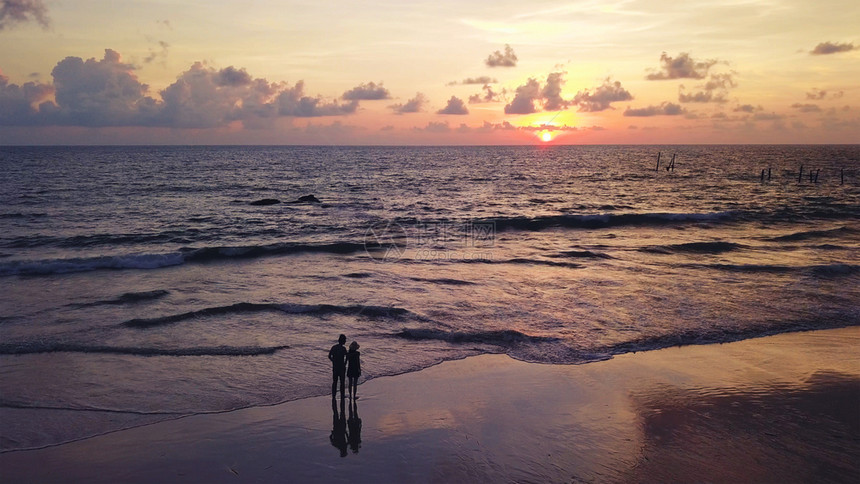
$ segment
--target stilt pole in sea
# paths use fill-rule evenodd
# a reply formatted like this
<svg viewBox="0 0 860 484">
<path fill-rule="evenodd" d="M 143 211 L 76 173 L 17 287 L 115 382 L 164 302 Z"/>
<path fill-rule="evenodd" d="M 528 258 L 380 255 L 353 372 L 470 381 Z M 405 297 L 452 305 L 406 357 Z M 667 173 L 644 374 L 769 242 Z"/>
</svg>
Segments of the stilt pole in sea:
<svg viewBox="0 0 860 484">
<path fill-rule="evenodd" d="M 800 165 L 799 173 L 798 175 L 798 179 L 797 183 L 801 183 L 803 170 L 803 165 Z"/>
<path fill-rule="evenodd" d="M 658 152 L 658 154 L 656 166 L 655 171 L 659 171 L 659 167 L 660 163 L 661 152 Z"/>
</svg>

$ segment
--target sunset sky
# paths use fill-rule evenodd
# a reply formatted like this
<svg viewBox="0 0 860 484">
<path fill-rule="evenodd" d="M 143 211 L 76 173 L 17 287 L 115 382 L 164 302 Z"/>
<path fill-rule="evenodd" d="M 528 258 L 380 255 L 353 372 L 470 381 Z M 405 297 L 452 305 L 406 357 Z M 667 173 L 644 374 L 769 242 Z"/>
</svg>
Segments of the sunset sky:
<svg viewBox="0 0 860 484">
<path fill-rule="evenodd" d="M 684 1 L 670 0 L 570 1 L 360 1 L 0 0 L 0 144 L 544 144 L 737 143 L 860 143 L 860 8 L 856 0 Z"/>
</svg>

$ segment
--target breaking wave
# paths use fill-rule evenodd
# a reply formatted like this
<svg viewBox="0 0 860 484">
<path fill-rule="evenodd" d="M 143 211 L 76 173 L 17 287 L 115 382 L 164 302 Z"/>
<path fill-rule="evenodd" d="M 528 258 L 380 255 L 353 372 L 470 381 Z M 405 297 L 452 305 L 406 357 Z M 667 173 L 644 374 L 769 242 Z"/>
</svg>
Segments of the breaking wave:
<svg viewBox="0 0 860 484">
<path fill-rule="evenodd" d="M 207 317 L 230 314 L 245 314 L 263 312 L 280 312 L 290 314 L 308 314 L 312 315 L 343 314 L 368 317 L 378 317 L 397 318 L 412 314 L 405 308 L 364 305 L 337 305 L 323 304 L 315 305 L 293 304 L 259 303 L 240 302 L 232 305 L 213 307 L 183 313 L 151 318 L 140 318 L 128 320 L 122 323 L 125 327 L 144 328 L 168 325 L 196 318 Z"/>
</svg>

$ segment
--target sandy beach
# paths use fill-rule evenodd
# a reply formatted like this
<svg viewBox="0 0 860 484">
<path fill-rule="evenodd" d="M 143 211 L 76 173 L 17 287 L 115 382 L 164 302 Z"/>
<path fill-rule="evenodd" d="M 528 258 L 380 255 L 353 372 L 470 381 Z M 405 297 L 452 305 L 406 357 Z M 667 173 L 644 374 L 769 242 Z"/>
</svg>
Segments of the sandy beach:
<svg viewBox="0 0 860 484">
<path fill-rule="evenodd" d="M 717 345 L 689 346 L 619 356 L 611 360 L 581 365 L 545 365 L 520 362 L 503 355 L 486 355 L 448 362 L 418 372 L 372 380 L 360 386 L 355 408 L 325 396 L 219 414 L 201 415 L 126 430 L 40 450 L 0 454 L 0 476 L 5 483 L 41 482 L 661 482 L 858 482 L 860 470 L 860 327 L 786 334 Z"/>
</svg>

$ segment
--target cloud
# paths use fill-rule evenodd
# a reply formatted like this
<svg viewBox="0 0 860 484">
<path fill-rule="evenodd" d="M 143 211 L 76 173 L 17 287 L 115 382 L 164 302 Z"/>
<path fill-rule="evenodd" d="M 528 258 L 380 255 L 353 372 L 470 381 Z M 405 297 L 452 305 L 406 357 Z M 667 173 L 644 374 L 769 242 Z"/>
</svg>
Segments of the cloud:
<svg viewBox="0 0 860 484">
<path fill-rule="evenodd" d="M 664 102 L 657 106 L 650 106 L 643 108 L 638 108 L 636 109 L 628 107 L 623 114 L 625 116 L 642 117 L 646 117 L 662 115 L 678 115 L 686 113 L 686 110 L 682 108 L 679 104 L 675 104 L 670 102 Z"/>
<path fill-rule="evenodd" d="M 427 126 L 420 128 L 413 128 L 417 131 L 424 131 L 438 133 L 448 132 L 452 130 L 447 122 L 428 122 Z"/>
<path fill-rule="evenodd" d="M 388 89 L 384 88 L 381 82 L 377 85 L 375 82 L 370 82 L 365 84 L 363 83 L 350 90 L 346 91 L 342 96 L 342 99 L 347 100 L 375 100 L 390 99 L 390 93 Z"/>
<path fill-rule="evenodd" d="M 856 47 L 851 43 L 833 43 L 828 41 L 820 43 L 812 50 L 810 51 L 810 55 L 826 55 L 845 52 L 860 49 L 860 47 Z"/>
<path fill-rule="evenodd" d="M 747 104 L 743 105 L 739 105 L 732 110 L 735 112 L 739 112 L 752 113 L 754 112 L 763 110 L 762 106 L 757 106 L 757 107 L 750 104 Z"/>
<path fill-rule="evenodd" d="M 541 94 L 544 100 L 544 110 L 550 111 L 565 109 L 572 103 L 562 98 L 561 93 L 562 87 L 565 82 L 563 78 L 565 72 L 557 72 L 549 74 Z"/>
<path fill-rule="evenodd" d="M 505 114 L 528 114 L 536 112 L 535 102 L 541 100 L 541 91 L 540 84 L 535 78 L 529 78 L 526 84 L 517 87 L 515 91 L 515 96 L 511 103 L 507 104 L 504 109 Z"/>
<path fill-rule="evenodd" d="M 281 116 L 300 117 L 309 117 L 332 116 L 348 114 L 354 113 L 358 107 L 358 101 L 354 100 L 345 104 L 339 104 L 335 101 L 326 102 L 320 97 L 313 97 L 305 96 L 303 91 L 304 85 L 304 81 L 298 81 L 293 88 L 284 89 L 277 97 L 278 114 Z"/>
<path fill-rule="evenodd" d="M 35 21 L 45 28 L 49 27 L 50 23 L 47 8 L 42 0 L 0 0 L 0 31 L 15 24 Z"/>
<path fill-rule="evenodd" d="M 59 109 L 48 119 L 57 124 L 67 124 L 85 126 L 124 126 L 140 124 L 149 124 L 157 109 L 157 101 L 148 95 L 148 86 L 139 82 L 134 72 L 134 66 L 123 62 L 119 53 L 110 49 L 105 49 L 104 57 L 100 60 L 92 58 L 85 61 L 78 57 L 66 57 L 55 66 L 52 72 L 56 103 Z"/>
<path fill-rule="evenodd" d="M 149 50 L 149 54 L 143 60 L 144 63 L 150 63 L 154 61 L 159 58 L 163 60 L 167 59 L 169 43 L 163 41 L 158 41 L 158 45 L 160 46 L 160 50 L 157 51 L 151 48 Z"/>
<path fill-rule="evenodd" d="M 137 79 L 134 66 L 123 62 L 118 52 L 106 48 L 103 59 L 91 58 L 85 61 L 78 57 L 68 57 L 59 62 L 52 71 L 53 85 L 29 82 L 20 87 L 9 83 L 7 78 L 0 79 L 0 125 L 65 125 L 98 127 L 113 126 L 153 126 L 177 128 L 209 128 L 226 126 L 238 120 L 247 126 L 264 127 L 271 125 L 271 120 L 278 117 L 310 117 L 344 115 L 356 112 L 358 101 L 343 103 L 305 95 L 303 82 L 299 81 L 292 87 L 284 83 L 271 83 L 264 79 L 254 78 L 245 70 L 231 66 L 220 70 L 198 62 L 177 77 L 177 81 L 160 91 L 160 100 L 150 95 L 148 86 Z"/>
<path fill-rule="evenodd" d="M 707 82 L 697 86 L 701 90 L 697 92 L 685 93 L 685 88 L 683 85 L 679 86 L 679 101 L 683 103 L 706 103 L 710 102 L 721 103 L 726 103 L 729 90 L 737 86 L 732 73 L 721 73 L 719 74 L 711 74 Z"/>
<path fill-rule="evenodd" d="M 796 103 L 791 105 L 792 108 L 796 109 L 800 112 L 804 113 L 815 112 L 820 112 L 821 108 L 815 104 L 806 104 Z"/>
<path fill-rule="evenodd" d="M 836 99 L 843 97 L 845 91 L 840 91 L 831 93 L 825 90 L 821 90 L 814 87 L 811 91 L 806 93 L 806 99 L 811 100 L 823 100 L 827 98 Z"/>
<path fill-rule="evenodd" d="M 783 119 L 783 116 L 772 112 L 771 113 L 757 112 L 752 117 L 753 120 L 760 121 L 778 121 Z"/>
<path fill-rule="evenodd" d="M 400 103 L 389 106 L 396 114 L 400 114 L 421 112 L 424 106 L 428 101 L 424 94 L 418 92 L 413 98 L 408 100 L 404 105 Z"/>
<path fill-rule="evenodd" d="M 510 45 L 506 44 L 504 54 L 498 50 L 489 55 L 485 62 L 488 67 L 515 67 L 517 63 L 518 59 Z"/>
<path fill-rule="evenodd" d="M 8 78 L 0 72 L 0 125 L 14 124 L 18 120 L 22 120 L 26 123 L 31 123 L 35 121 L 35 117 L 38 113 L 38 106 L 46 101 L 50 107 L 54 105 L 49 101 L 54 94 L 54 88 L 50 85 L 32 82 L 28 82 L 21 86 L 9 83 Z"/>
<path fill-rule="evenodd" d="M 460 81 L 452 81 L 446 84 L 450 86 L 455 85 L 465 85 L 488 84 L 493 84 L 498 82 L 498 80 L 494 78 L 487 76 L 479 76 L 481 77 L 467 78 Z"/>
<path fill-rule="evenodd" d="M 465 115 L 470 114 L 464 102 L 460 99 L 454 96 L 452 96 L 448 101 L 446 107 L 438 111 L 437 110 L 437 114 L 450 115 Z"/>
<path fill-rule="evenodd" d="M 574 98 L 572 103 L 579 106 L 579 111 L 586 112 L 597 112 L 611 109 L 611 103 L 615 102 L 632 100 L 633 96 L 625 89 L 624 89 L 619 81 L 613 81 L 609 78 L 605 78 L 603 84 L 591 90 L 587 90 L 579 91 Z"/>
<path fill-rule="evenodd" d="M 710 68 L 719 61 L 713 60 L 697 61 L 691 58 L 688 53 L 680 53 L 677 57 L 673 58 L 663 52 L 660 58 L 661 66 L 661 70 L 647 75 L 645 79 L 652 80 L 661 80 L 685 78 L 702 79 L 706 77 Z"/>
<path fill-rule="evenodd" d="M 469 104 L 483 103 L 498 102 L 502 102 L 502 97 L 506 94 L 507 90 L 503 88 L 501 92 L 495 92 L 490 84 L 486 84 L 482 87 L 483 95 L 479 93 L 470 96 L 468 100 Z"/>
</svg>

